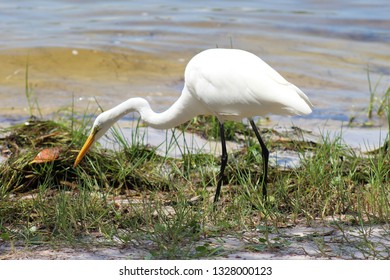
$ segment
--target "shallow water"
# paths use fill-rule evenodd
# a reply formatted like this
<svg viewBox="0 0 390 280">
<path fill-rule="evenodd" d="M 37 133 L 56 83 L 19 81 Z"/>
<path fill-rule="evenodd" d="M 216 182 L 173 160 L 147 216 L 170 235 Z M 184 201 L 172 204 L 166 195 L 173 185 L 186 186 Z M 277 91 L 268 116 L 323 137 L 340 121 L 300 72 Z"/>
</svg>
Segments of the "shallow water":
<svg viewBox="0 0 390 280">
<path fill-rule="evenodd" d="M 92 113 L 97 111 L 96 99 L 105 110 L 130 97 L 145 96 L 157 110 L 164 110 L 177 98 L 183 85 L 182 74 L 186 64 L 193 55 L 206 48 L 233 46 L 251 51 L 261 57 L 288 79 L 302 89 L 310 98 L 315 106 L 315 111 L 305 119 L 315 123 L 332 120 L 346 123 L 352 115 L 363 116 L 369 100 L 367 73 L 369 69 L 373 83 L 379 80 L 378 93 L 384 92 L 390 84 L 390 21 L 389 17 L 390 5 L 387 0 L 333 1 L 260 1 L 181 1 L 177 0 L 159 1 L 75 1 L 69 0 L 49 1 L 41 0 L 35 1 L 19 0 L 0 4 L 0 83 L 0 123 L 18 121 L 29 114 L 28 105 L 25 94 L 26 68 L 28 64 L 28 83 L 33 95 L 33 107 L 39 107 L 41 114 L 46 115 L 74 105 L 77 112 L 83 112 L 88 105 Z M 384 126 L 385 120 L 379 120 L 377 125 Z"/>
</svg>

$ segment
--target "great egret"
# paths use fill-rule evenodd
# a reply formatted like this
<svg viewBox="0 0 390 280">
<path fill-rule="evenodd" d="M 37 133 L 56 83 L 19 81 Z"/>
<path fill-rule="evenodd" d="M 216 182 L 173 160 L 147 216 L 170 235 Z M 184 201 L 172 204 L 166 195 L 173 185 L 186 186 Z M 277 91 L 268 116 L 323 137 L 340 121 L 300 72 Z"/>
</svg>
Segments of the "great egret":
<svg viewBox="0 0 390 280">
<path fill-rule="evenodd" d="M 312 105 L 308 98 L 299 88 L 285 80 L 282 76 L 257 56 L 247 51 L 235 49 L 208 49 L 194 56 L 187 65 L 185 71 L 185 83 L 180 97 L 170 108 L 163 112 L 159 113 L 154 112 L 147 101 L 142 98 L 131 98 L 111 109 L 100 114 L 95 120 L 90 134 L 75 160 L 74 166 L 77 166 L 92 144 L 106 133 L 109 128 L 122 117 L 130 112 L 137 111 L 143 122 L 152 127 L 159 129 L 165 129 L 177 126 L 189 120 L 198 115 L 214 115 L 219 119 L 222 150 L 221 165 L 214 202 L 218 201 L 221 189 L 222 181 L 228 158 L 224 133 L 224 121 L 229 120 L 239 121 L 244 118 L 248 118 L 262 149 L 263 166 L 262 193 L 265 198 L 267 194 L 267 178 L 269 153 L 252 118 L 254 116 L 264 116 L 268 114 L 289 115 L 305 115 L 312 112 Z"/>
</svg>

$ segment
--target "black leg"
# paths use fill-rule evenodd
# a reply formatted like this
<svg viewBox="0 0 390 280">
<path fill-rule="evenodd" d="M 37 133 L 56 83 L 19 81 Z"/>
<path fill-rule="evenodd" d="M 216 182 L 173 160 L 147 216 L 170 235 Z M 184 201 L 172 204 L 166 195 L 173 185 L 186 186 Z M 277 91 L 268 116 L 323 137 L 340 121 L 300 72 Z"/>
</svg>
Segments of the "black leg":
<svg viewBox="0 0 390 280">
<path fill-rule="evenodd" d="M 221 166 L 218 181 L 217 187 L 214 199 L 214 203 L 216 203 L 219 199 L 221 189 L 224 173 L 225 168 L 227 163 L 228 157 L 226 148 L 226 144 L 224 132 L 224 124 L 222 123 L 220 123 L 220 134 L 222 147 Z"/>
<path fill-rule="evenodd" d="M 264 198 L 268 197 L 267 196 L 267 186 L 268 168 L 269 152 L 261 137 L 259 132 L 253 120 L 251 119 L 250 118 L 250 123 L 253 129 L 258 140 L 262 150 L 263 166 L 264 174 L 263 172 L 262 189 L 262 193 Z"/>
</svg>

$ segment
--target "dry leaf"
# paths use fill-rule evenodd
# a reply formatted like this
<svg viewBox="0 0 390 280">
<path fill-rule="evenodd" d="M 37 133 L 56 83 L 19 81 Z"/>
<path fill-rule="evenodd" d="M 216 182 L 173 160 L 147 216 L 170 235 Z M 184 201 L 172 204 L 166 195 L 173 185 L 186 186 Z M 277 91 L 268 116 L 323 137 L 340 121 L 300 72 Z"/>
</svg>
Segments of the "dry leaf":
<svg viewBox="0 0 390 280">
<path fill-rule="evenodd" d="M 52 148 L 48 148 L 44 149 L 37 154 L 37 156 L 29 163 L 40 163 L 51 162 L 56 160 L 59 158 L 61 150 L 59 147 L 56 147 Z"/>
</svg>

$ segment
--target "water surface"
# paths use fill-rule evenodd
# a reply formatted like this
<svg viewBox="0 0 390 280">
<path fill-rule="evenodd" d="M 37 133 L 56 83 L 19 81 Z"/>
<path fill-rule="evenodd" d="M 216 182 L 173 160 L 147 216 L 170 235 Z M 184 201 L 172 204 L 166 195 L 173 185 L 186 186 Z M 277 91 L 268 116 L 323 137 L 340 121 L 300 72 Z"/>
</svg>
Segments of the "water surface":
<svg viewBox="0 0 390 280">
<path fill-rule="evenodd" d="M 134 96 L 145 96 L 157 110 L 165 110 L 180 94 L 183 83 L 182 77 L 185 65 L 193 55 L 204 49 L 216 47 L 233 47 L 245 49 L 258 55 L 306 93 L 315 105 L 314 113 L 306 118 L 313 120 L 334 120 L 346 122 L 353 115 L 364 115 L 369 99 L 367 73 L 369 69 L 373 82 L 380 80 L 377 92 L 382 93 L 390 84 L 390 5 L 387 0 L 305 1 L 181 1 L 177 0 L 159 1 L 103 1 L 41 0 L 35 1 L 19 0 L 0 4 L 0 122 L 18 119 L 29 114 L 28 105 L 25 95 L 26 87 L 26 65 L 28 65 L 28 83 L 42 114 L 46 115 L 71 106 L 73 101 L 77 111 L 82 112 L 88 106 L 92 111 L 97 108 L 95 99 L 106 109 Z M 379 120 L 379 125 L 386 123 Z"/>
</svg>

